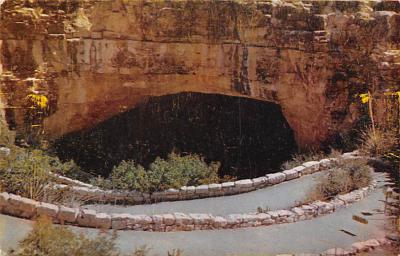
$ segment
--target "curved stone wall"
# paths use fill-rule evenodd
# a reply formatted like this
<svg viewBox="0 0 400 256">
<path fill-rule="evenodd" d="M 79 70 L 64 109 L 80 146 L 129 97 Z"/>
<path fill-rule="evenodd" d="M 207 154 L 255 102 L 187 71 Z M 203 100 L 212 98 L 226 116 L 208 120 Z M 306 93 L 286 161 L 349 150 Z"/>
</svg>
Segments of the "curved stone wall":
<svg viewBox="0 0 400 256">
<path fill-rule="evenodd" d="M 327 169 L 336 159 L 323 159 L 319 161 L 312 161 L 304 163 L 300 166 L 287 170 L 267 175 L 252 179 L 245 179 L 232 182 L 226 182 L 218 184 L 212 184 L 195 186 L 183 187 L 179 189 L 169 189 L 165 191 L 149 193 L 144 193 L 136 191 L 102 190 L 91 185 L 67 178 L 60 175 L 56 175 L 57 180 L 61 183 L 54 186 L 50 189 L 64 189 L 68 188 L 70 192 L 77 199 L 90 202 L 105 203 L 140 204 L 167 201 L 190 200 L 194 199 L 214 197 L 231 195 L 244 193 L 298 178 L 304 175 L 310 174 Z"/>
<path fill-rule="evenodd" d="M 45 215 L 51 218 L 54 223 L 69 224 L 85 227 L 95 228 L 125 230 L 167 232 L 178 231 L 186 231 L 212 229 L 231 229 L 248 227 L 265 226 L 276 224 L 287 223 L 304 220 L 331 213 L 362 199 L 372 190 L 376 187 L 377 182 L 373 181 L 370 186 L 359 189 L 343 195 L 339 195 L 328 202 L 316 201 L 291 208 L 290 210 L 278 210 L 261 213 L 232 214 L 225 216 L 215 216 L 205 213 L 192 213 L 188 214 L 180 213 L 175 213 L 155 215 L 136 215 L 120 213 L 116 214 L 109 214 L 82 208 L 72 208 L 60 205 L 36 201 L 16 195 L 4 192 L 0 194 L 0 212 L 2 213 L 24 218 L 33 219 L 41 215 Z M 309 162 L 304 165 L 281 173 L 272 174 L 266 179 L 260 179 L 265 185 L 282 182 L 286 180 L 291 180 L 299 177 L 299 170 L 310 172 L 319 170 L 315 167 L 317 163 L 319 167 L 335 161 L 324 159 L 319 162 Z M 247 180 L 237 181 L 238 192 L 246 192 L 256 188 L 253 180 L 250 184 Z M 354 152 L 342 154 L 342 158 L 357 158 Z M 75 187 L 83 190 L 87 192 L 88 187 Z M 166 197 L 166 199 L 175 199 L 177 198 Z M 215 196 L 215 194 L 209 193 L 208 195 Z M 211 185 L 205 185 L 209 189 Z M 243 183 L 248 185 L 243 187 Z M 115 198 L 115 193 L 112 198 Z"/>
<path fill-rule="evenodd" d="M 245 193 L 269 186 L 276 185 L 283 182 L 299 178 L 304 175 L 310 174 L 327 169 L 338 160 L 335 158 L 328 158 L 317 161 L 310 161 L 303 164 L 292 169 L 270 174 L 252 179 L 245 179 L 232 182 L 228 182 L 217 184 L 212 184 L 196 186 L 182 187 L 179 189 L 169 189 L 165 191 L 150 193 L 152 194 L 135 191 L 107 190 L 107 191 L 101 189 L 77 180 L 73 180 L 67 177 L 60 175 L 54 174 L 59 183 L 49 189 L 64 189 L 68 188 L 75 198 L 94 203 L 110 203 L 135 204 L 143 204 L 155 202 L 187 200 L 231 195 Z M 339 157 L 343 159 L 359 158 L 357 151 L 345 153 Z"/>
<path fill-rule="evenodd" d="M 154 215 L 110 214 L 103 213 L 92 210 L 66 207 L 61 205 L 39 202 L 26 198 L 4 192 L 0 194 L 0 211 L 1 213 L 24 218 L 33 219 L 39 216 L 44 215 L 50 217 L 54 223 L 69 224 L 92 228 L 162 232 L 185 231 L 215 229 L 231 229 L 261 226 L 266 226 L 276 224 L 289 223 L 304 220 L 331 213 L 362 199 L 377 185 L 373 183 L 368 187 L 362 188 L 351 192 L 347 194 L 337 196 L 328 202 L 316 201 L 293 208 L 289 210 L 277 210 L 264 213 L 233 214 L 226 216 L 214 216 L 210 214 L 196 213 L 189 214 L 177 213 Z"/>
</svg>

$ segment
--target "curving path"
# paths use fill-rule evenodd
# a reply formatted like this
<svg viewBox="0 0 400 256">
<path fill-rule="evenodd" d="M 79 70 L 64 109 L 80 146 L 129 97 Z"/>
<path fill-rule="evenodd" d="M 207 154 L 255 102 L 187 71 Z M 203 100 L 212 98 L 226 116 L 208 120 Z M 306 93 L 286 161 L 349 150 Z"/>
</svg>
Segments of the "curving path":
<svg viewBox="0 0 400 256">
<path fill-rule="evenodd" d="M 315 182 L 315 180 L 326 172 L 319 172 L 313 174 L 304 176 L 296 179 L 254 191 L 246 193 L 235 195 L 182 201 L 164 202 L 153 204 L 128 206 L 114 205 L 85 205 L 84 208 L 93 209 L 98 212 L 113 213 L 147 214 L 147 215 L 169 213 L 177 212 L 186 213 L 210 213 L 214 215 L 225 215 L 237 213 L 245 213 L 256 212 L 258 206 L 268 207 L 272 210 L 285 209 L 291 207 L 298 202 L 303 201 L 306 197 L 309 190 Z"/>
<path fill-rule="evenodd" d="M 385 225 L 389 225 L 382 213 L 376 212 L 384 208 L 383 201 L 384 197 L 382 186 L 384 182 L 379 182 L 377 189 L 364 199 L 334 213 L 307 221 L 263 227 L 232 230 L 198 231 L 169 233 L 120 231 L 117 241 L 119 247 L 124 252 L 129 253 L 136 247 L 146 244 L 153 249 L 149 255 L 165 255 L 167 250 L 175 248 L 182 248 L 187 256 L 209 256 L 263 254 L 268 255 L 280 253 L 291 253 L 296 252 L 319 253 L 329 248 L 337 246 L 346 248 L 355 242 L 384 236 L 385 230 Z M 16 244 L 29 230 L 31 221 L 0 215 L 0 247 L 4 250 Z M 374 215 L 364 217 L 369 220 L 369 224 L 365 225 L 351 220 L 354 214 L 360 215 L 364 211 L 374 212 Z M 86 232 L 96 235 L 98 231 L 91 229 L 74 227 L 73 229 L 79 232 Z M 342 228 L 357 235 L 351 236 L 340 231 Z"/>
</svg>

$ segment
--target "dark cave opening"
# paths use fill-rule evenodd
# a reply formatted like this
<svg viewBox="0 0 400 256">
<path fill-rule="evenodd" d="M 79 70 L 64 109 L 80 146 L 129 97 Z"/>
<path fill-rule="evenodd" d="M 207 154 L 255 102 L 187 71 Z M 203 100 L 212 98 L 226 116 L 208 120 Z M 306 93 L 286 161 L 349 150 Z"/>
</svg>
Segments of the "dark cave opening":
<svg viewBox="0 0 400 256">
<path fill-rule="evenodd" d="M 297 148 L 292 130 L 283 115 L 281 109 L 277 104 L 244 98 L 235 97 L 212 94 L 188 93 L 176 94 L 150 98 L 145 104 L 115 116 L 97 125 L 93 128 L 68 134 L 53 142 L 53 151 L 63 160 L 73 159 L 83 170 L 107 177 L 114 166 L 119 164 L 123 160 L 132 159 L 146 167 L 159 156 L 164 158 L 173 151 L 182 155 L 193 153 L 203 156 L 207 162 L 217 161 L 221 163 L 220 176 L 229 175 L 241 178 L 251 178 L 278 171 L 281 164 L 290 158 Z"/>
</svg>

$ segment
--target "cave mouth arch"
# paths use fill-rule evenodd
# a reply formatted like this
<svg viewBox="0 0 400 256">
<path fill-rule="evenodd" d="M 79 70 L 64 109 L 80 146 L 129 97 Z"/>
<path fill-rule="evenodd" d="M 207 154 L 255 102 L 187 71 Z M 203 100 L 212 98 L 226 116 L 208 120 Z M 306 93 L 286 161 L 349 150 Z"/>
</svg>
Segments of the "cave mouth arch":
<svg viewBox="0 0 400 256">
<path fill-rule="evenodd" d="M 241 178 L 252 178 L 278 171 L 281 164 L 290 158 L 297 148 L 293 132 L 283 115 L 280 106 L 274 103 L 244 98 L 214 94 L 190 93 L 180 93 L 149 98 L 144 104 L 119 114 L 101 123 L 92 128 L 67 134 L 53 142 L 54 153 L 63 160 L 74 160 L 83 170 L 107 177 L 113 167 L 123 160 L 132 159 L 146 167 L 158 156 L 164 158 L 173 151 L 183 155 L 193 153 L 203 156 L 207 162 L 217 161 L 221 163 L 220 176 L 229 175 Z"/>
</svg>

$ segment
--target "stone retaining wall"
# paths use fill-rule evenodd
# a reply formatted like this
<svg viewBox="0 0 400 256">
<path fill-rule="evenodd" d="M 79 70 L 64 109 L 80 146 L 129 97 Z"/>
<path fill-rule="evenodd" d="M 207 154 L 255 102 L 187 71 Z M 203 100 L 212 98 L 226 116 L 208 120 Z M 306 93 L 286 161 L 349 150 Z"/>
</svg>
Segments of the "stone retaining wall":
<svg viewBox="0 0 400 256">
<path fill-rule="evenodd" d="M 275 224 L 290 223 L 298 221 L 311 219 L 318 216 L 331 213 L 363 198 L 376 186 L 375 180 L 370 186 L 356 190 L 344 195 L 340 195 L 328 202 L 317 201 L 292 208 L 289 210 L 280 210 L 270 211 L 266 213 L 232 214 L 225 216 L 214 216 L 210 214 L 196 213 L 187 214 L 181 213 L 177 213 L 154 215 L 111 214 L 102 213 L 87 209 L 75 208 L 71 208 L 37 201 L 4 192 L 0 194 L 0 212 L 4 214 L 30 219 L 34 219 L 39 216 L 44 215 L 50 217 L 54 223 L 69 224 L 83 227 L 107 229 L 143 231 L 169 232 L 174 231 L 209 230 L 216 229 L 232 229 L 248 227 L 266 226 Z"/>
<path fill-rule="evenodd" d="M 58 189 L 64 189 L 69 188 L 74 197 L 81 200 L 94 203 L 117 203 L 132 204 L 132 205 L 149 203 L 167 201 L 190 200 L 194 199 L 214 197 L 231 195 L 244 193 L 298 178 L 305 175 L 328 169 L 330 165 L 336 161 L 336 158 L 324 159 L 318 161 L 310 161 L 289 170 L 265 175 L 257 178 L 240 180 L 233 182 L 226 182 L 218 184 L 210 184 L 206 185 L 182 187 L 179 189 L 170 189 L 161 192 L 145 193 L 137 191 L 103 190 L 94 186 L 77 181 L 58 175 L 59 181 L 65 184 L 58 184 L 52 187 Z M 342 157 L 355 157 L 353 152 L 343 154 Z"/>
</svg>

